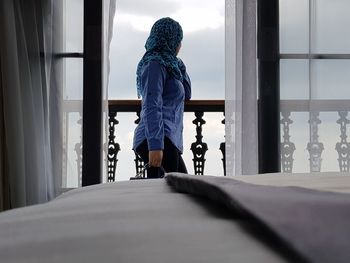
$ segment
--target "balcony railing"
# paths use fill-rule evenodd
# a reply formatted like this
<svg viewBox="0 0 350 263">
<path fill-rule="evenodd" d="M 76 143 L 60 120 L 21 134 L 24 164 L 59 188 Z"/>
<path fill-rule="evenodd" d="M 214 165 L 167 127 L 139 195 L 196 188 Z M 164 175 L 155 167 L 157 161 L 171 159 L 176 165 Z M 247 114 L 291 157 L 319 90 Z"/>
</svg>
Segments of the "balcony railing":
<svg viewBox="0 0 350 263">
<path fill-rule="evenodd" d="M 290 129 L 293 122 L 291 118 L 291 113 L 301 112 L 305 112 L 309 113 L 308 126 L 309 124 L 309 140 L 305 147 L 309 154 L 309 166 L 310 172 L 320 172 L 322 168 L 322 154 L 325 148 L 323 143 L 319 138 L 319 127 L 322 123 L 322 119 L 320 117 L 320 113 L 330 112 L 337 113 L 339 117 L 331 120 L 333 124 L 339 126 L 339 134 L 340 140 L 334 144 L 334 148 L 337 152 L 338 156 L 338 164 L 340 172 L 350 172 L 350 144 L 347 140 L 347 126 L 350 122 L 349 118 L 347 117 L 350 110 L 350 100 L 344 100 L 281 100 L 280 106 L 281 114 L 281 156 L 282 172 L 292 172 L 293 170 L 294 153 L 296 149 L 295 144 L 291 139 Z M 331 132 L 327 130 L 327 136 L 332 136 Z"/>
<path fill-rule="evenodd" d="M 300 169 L 299 164 L 294 163 L 296 151 L 302 149 L 295 147 L 300 141 L 293 132 L 293 126 L 304 125 L 298 132 L 302 132 L 306 142 L 303 148 L 307 150 L 309 167 L 303 169 L 304 172 L 308 171 L 315 172 L 330 170 L 321 165 L 325 150 L 332 151 L 336 157 L 337 167 L 332 169 L 344 172 L 350 172 L 350 143 L 347 139 L 347 128 L 350 123 L 350 117 L 347 116 L 350 111 L 350 100 L 313 100 L 310 104 L 310 100 L 281 100 L 280 106 L 281 114 L 281 168 L 282 172 L 293 172 Z M 194 100 L 186 102 L 185 107 L 185 112 L 192 112 L 194 116 L 193 124 L 195 125 L 196 133 L 194 140 L 191 146 L 191 150 L 193 154 L 193 166 L 195 174 L 203 174 L 205 166 L 205 156 L 208 149 L 202 134 L 202 128 L 205 123 L 203 116 L 207 112 L 215 112 L 224 113 L 224 100 Z M 109 127 L 108 150 L 108 176 L 107 181 L 114 181 L 117 173 L 119 144 L 116 140 L 116 135 L 118 132 L 118 113 L 135 113 L 135 123 L 139 123 L 140 101 L 136 100 L 109 100 Z M 81 127 L 81 101 L 65 101 L 65 119 L 68 119 L 71 114 L 75 114 L 76 124 Z M 78 186 L 81 181 L 81 141 L 74 144 L 74 150 L 75 154 L 70 153 L 70 163 L 76 162 L 77 180 Z M 323 116 L 324 113 L 331 114 L 335 114 L 328 120 L 327 127 L 333 127 L 333 133 L 327 130 L 326 134 L 327 138 L 320 136 L 319 130 L 326 121 Z M 144 163 L 135 155 L 135 174 L 141 171 Z M 305 113 L 309 116 L 300 123 L 292 115 L 296 113 Z M 64 147 L 68 150 L 69 134 L 70 127 L 67 121 L 66 131 L 64 134 L 66 144 Z M 223 168 L 225 173 L 225 145 L 223 141 L 219 146 L 222 153 Z M 332 145 L 333 149 L 329 149 L 325 140 L 329 140 L 331 135 L 333 140 Z M 64 172 L 67 173 L 67 156 L 64 156 L 63 163 Z M 221 124 L 224 130 L 224 119 L 217 119 L 219 128 Z M 340 136 L 338 140 L 334 137 Z"/>
<path fill-rule="evenodd" d="M 204 142 L 202 132 L 202 127 L 206 122 L 203 117 L 205 112 L 222 112 L 224 115 L 224 100 L 194 100 L 185 102 L 185 112 L 194 112 L 194 119 L 192 123 L 195 125 L 196 131 L 195 141 L 191 145 L 191 150 L 193 154 L 193 166 L 195 174 L 203 174 L 204 172 L 206 159 L 205 156 L 208 149 L 207 144 Z M 136 118 L 135 123 L 136 125 L 140 120 L 141 101 L 137 100 L 109 100 L 109 127 L 108 150 L 108 176 L 107 181 L 115 181 L 117 171 L 118 157 L 118 153 L 120 150 L 120 145 L 116 140 L 117 126 L 119 123 L 117 119 L 118 113 L 133 112 Z M 135 154 L 135 174 L 141 172 L 144 164 L 138 155 Z M 219 146 L 223 156 L 222 161 L 223 169 L 225 175 L 225 144 L 223 141 Z M 225 123 L 224 118 L 222 121 L 218 120 L 218 125 Z M 223 130 L 224 126 L 222 126 Z"/>
</svg>

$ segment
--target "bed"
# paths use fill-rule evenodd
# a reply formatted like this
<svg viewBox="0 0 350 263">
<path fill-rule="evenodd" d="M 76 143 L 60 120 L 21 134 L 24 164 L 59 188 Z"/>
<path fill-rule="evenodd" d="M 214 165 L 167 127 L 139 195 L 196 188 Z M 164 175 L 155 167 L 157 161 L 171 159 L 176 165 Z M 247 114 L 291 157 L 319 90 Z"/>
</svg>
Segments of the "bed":
<svg viewBox="0 0 350 263">
<path fill-rule="evenodd" d="M 348 262 L 350 254 L 350 177 L 346 174 L 335 173 L 290 175 L 282 174 L 274 174 L 247 176 L 238 176 L 231 178 L 187 175 L 171 173 L 165 179 L 141 180 L 103 184 L 72 190 L 45 204 L 22 208 L 0 213 L 0 262 L 170 262 L 263 262 Z"/>
</svg>

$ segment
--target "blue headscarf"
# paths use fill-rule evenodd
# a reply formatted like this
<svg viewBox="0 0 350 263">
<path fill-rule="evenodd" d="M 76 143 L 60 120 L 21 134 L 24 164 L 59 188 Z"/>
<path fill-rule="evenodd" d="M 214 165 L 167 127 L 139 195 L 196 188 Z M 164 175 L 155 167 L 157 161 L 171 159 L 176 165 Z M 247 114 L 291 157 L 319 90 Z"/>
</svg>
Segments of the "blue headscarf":
<svg viewBox="0 0 350 263">
<path fill-rule="evenodd" d="M 150 61 L 157 61 L 167 69 L 167 71 L 177 79 L 182 80 L 183 77 L 178 64 L 178 60 L 176 56 L 176 50 L 180 44 L 182 40 L 183 36 L 183 32 L 181 27 L 179 23 L 172 19 L 168 17 L 162 18 L 155 22 L 155 23 L 152 27 L 150 34 L 146 42 L 145 47 L 146 51 L 144 55 L 138 64 L 136 73 L 137 77 L 137 92 L 139 99 L 141 92 L 141 72 L 142 66 L 146 63 Z"/>
</svg>

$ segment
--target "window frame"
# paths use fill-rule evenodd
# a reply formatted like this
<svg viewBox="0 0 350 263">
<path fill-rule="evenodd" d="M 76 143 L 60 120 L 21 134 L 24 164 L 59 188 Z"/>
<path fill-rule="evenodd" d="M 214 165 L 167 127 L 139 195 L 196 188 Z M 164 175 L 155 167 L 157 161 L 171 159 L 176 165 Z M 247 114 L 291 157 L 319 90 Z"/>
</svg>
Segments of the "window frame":
<svg viewBox="0 0 350 263">
<path fill-rule="evenodd" d="M 279 0 L 258 0 L 258 59 L 258 81 L 259 101 L 258 114 L 259 124 L 258 128 L 259 134 L 259 173 L 281 172 L 280 140 L 280 88 L 279 77 L 280 79 L 279 64 L 281 59 L 306 59 L 310 61 L 314 60 L 335 60 L 350 59 L 350 54 L 330 53 L 312 53 L 311 44 L 311 35 L 313 31 L 312 25 L 312 21 L 314 14 L 312 13 L 314 0 L 309 0 L 309 49 L 308 53 L 280 53 L 279 46 Z M 308 66 L 311 67 L 311 62 Z"/>
</svg>

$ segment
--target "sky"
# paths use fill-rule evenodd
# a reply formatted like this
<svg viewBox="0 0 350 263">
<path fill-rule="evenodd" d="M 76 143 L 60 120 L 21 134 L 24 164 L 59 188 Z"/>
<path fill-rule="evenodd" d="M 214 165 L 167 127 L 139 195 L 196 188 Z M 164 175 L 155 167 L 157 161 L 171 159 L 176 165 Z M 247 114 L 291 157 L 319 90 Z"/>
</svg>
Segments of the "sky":
<svg viewBox="0 0 350 263">
<path fill-rule="evenodd" d="M 224 60 L 225 62 L 224 46 L 225 0 L 117 0 L 117 5 L 110 51 L 111 68 L 108 93 L 110 99 L 136 99 L 135 73 L 137 64 L 144 52 L 144 45 L 152 25 L 159 18 L 169 16 L 180 22 L 184 31 L 183 43 L 179 56 L 185 63 L 192 82 L 193 99 L 224 99 L 225 91 Z M 309 8 L 307 0 L 280 0 L 280 53 L 308 53 L 310 47 L 313 53 L 350 54 L 350 34 L 346 33 L 350 25 L 350 17 L 348 13 L 350 6 L 350 0 L 314 0 L 315 5 L 311 12 L 313 14 L 311 39 L 309 36 Z M 280 63 L 280 77 L 281 99 L 350 99 L 350 60 L 324 60 L 312 61 L 283 59 Z M 219 113 L 208 114 L 204 115 L 207 122 L 203 127 L 204 141 L 208 143 L 209 149 L 207 153 L 206 174 L 223 175 L 219 145 L 224 139 L 224 127 L 221 123 L 223 116 Z M 117 138 L 122 150 L 118 156 L 117 180 L 127 180 L 134 171 L 133 153 L 131 149 L 135 115 L 127 113 L 118 115 Z M 322 156 L 322 171 L 335 171 L 339 170 L 335 145 L 339 141 L 340 129 L 336 121 L 339 117 L 337 112 L 320 112 L 322 123 L 319 127 L 319 140 L 326 146 Z M 308 112 L 293 112 L 291 116 L 293 123 L 290 127 L 291 140 L 296 144 L 295 158 L 293 172 L 305 172 L 309 170 L 308 160 L 309 156 L 306 148 L 309 138 Z M 67 51 L 77 52 L 82 51 L 82 29 L 81 8 L 82 0 L 65 0 L 67 7 L 67 23 L 66 27 Z M 67 59 L 66 72 L 66 90 L 65 97 L 69 99 L 78 99 L 82 97 L 82 64 L 80 59 Z M 192 121 L 195 117 L 190 113 L 185 113 L 184 149 L 184 156 L 189 172 L 193 172 L 190 148 L 191 143 L 195 140 L 195 130 Z M 76 155 L 73 148 L 81 136 L 75 132 L 69 131 L 69 149 L 68 172 L 71 176 L 67 179 L 73 187 L 76 183 Z M 78 114 L 72 114 L 69 121 L 71 129 L 81 129 Z M 312 84 L 310 89 L 310 75 Z"/>
</svg>

